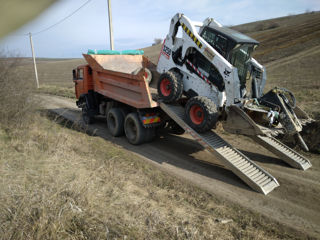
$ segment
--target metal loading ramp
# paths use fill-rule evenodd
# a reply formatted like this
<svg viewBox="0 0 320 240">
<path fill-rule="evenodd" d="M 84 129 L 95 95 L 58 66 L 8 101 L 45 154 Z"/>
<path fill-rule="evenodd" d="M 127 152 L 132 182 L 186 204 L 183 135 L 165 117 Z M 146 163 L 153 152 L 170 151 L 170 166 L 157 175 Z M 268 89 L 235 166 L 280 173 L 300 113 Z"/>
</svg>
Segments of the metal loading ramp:
<svg viewBox="0 0 320 240">
<path fill-rule="evenodd" d="M 174 105 L 162 103 L 160 103 L 161 109 L 165 112 L 178 124 L 197 141 L 218 159 L 221 163 L 235 174 L 246 183 L 253 189 L 266 195 L 279 185 L 277 181 L 273 176 L 257 165 L 253 162 L 246 156 L 233 147 L 215 133 L 211 131 L 204 133 L 198 133 L 185 123 L 185 119 L 186 120 L 184 108 L 178 105 Z"/>
<path fill-rule="evenodd" d="M 281 159 L 291 166 L 300 169 L 305 170 L 311 167 L 312 165 L 309 160 L 295 151 L 276 139 L 272 137 L 266 136 L 259 135 L 251 137 L 258 143 L 276 155 Z"/>
</svg>

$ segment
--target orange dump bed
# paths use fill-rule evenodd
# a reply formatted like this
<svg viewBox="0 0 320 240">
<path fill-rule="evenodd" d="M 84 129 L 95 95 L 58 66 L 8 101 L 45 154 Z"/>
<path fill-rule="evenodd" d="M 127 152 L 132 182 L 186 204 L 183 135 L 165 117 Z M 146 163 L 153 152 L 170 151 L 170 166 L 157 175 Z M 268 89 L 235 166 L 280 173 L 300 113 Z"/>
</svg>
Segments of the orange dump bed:
<svg viewBox="0 0 320 240">
<path fill-rule="evenodd" d="M 89 90 L 91 89 L 107 97 L 126 104 L 136 108 L 150 108 L 157 107 L 158 103 L 152 100 L 150 90 L 148 84 L 145 79 L 145 74 L 144 68 L 149 66 L 151 63 L 142 55 L 92 55 L 82 54 L 91 68 L 83 68 L 88 69 L 89 73 L 84 72 L 84 84 L 87 84 Z M 85 81 L 87 75 L 87 83 Z"/>
</svg>

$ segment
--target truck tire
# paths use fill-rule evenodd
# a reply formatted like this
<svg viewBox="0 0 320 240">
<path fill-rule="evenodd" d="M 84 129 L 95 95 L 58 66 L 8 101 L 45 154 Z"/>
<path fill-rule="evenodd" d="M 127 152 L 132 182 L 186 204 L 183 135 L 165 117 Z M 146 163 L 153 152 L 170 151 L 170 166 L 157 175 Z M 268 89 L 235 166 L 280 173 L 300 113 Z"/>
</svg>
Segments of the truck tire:
<svg viewBox="0 0 320 240">
<path fill-rule="evenodd" d="M 95 121 L 92 120 L 94 120 L 92 116 L 89 115 L 88 108 L 86 104 L 84 104 L 84 106 L 82 108 L 82 116 L 83 122 L 87 125 L 91 124 Z"/>
<path fill-rule="evenodd" d="M 144 142 L 148 140 L 148 133 L 146 128 L 144 128 L 139 118 L 137 113 L 131 113 L 126 116 L 124 124 L 124 129 L 127 139 L 131 144 L 136 145 L 142 144 Z"/>
<path fill-rule="evenodd" d="M 168 72 L 161 74 L 157 85 L 158 94 L 160 98 L 161 99 L 166 103 L 170 103 L 176 101 L 181 98 L 181 97 L 183 90 L 183 83 L 181 75 L 179 73 L 172 71 L 168 71 Z"/>
<path fill-rule="evenodd" d="M 153 126 L 152 128 L 148 128 L 146 129 L 147 131 L 145 142 L 149 142 L 153 141 L 156 136 L 156 130 Z"/>
<path fill-rule="evenodd" d="M 209 98 L 201 96 L 197 96 L 188 100 L 188 101 L 185 108 L 186 114 L 187 123 L 195 130 L 200 133 L 206 132 L 207 131 L 213 128 L 216 124 L 218 120 L 218 116 L 219 116 L 216 105 L 212 102 Z"/>
<path fill-rule="evenodd" d="M 112 136 L 117 137 L 122 136 L 124 133 L 124 115 L 121 109 L 119 108 L 112 108 L 108 111 L 107 116 L 107 123 L 108 129 Z"/>
</svg>

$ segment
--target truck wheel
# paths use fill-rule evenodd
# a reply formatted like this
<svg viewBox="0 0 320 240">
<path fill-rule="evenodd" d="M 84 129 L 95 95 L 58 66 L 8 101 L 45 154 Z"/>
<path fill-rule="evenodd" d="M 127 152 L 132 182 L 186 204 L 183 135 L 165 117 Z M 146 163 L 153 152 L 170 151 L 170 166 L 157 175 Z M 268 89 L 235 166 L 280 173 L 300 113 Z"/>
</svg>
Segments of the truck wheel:
<svg viewBox="0 0 320 240">
<path fill-rule="evenodd" d="M 147 131 L 145 142 L 149 142 L 153 141 L 153 140 L 156 136 L 156 130 L 153 126 L 152 128 L 148 128 L 146 129 Z"/>
<path fill-rule="evenodd" d="M 218 112 L 216 106 L 209 98 L 201 96 L 198 96 L 191 98 L 187 103 L 185 108 L 186 114 L 187 123 L 195 130 L 200 133 L 205 132 L 213 128 L 215 125 L 218 119 Z"/>
<path fill-rule="evenodd" d="M 120 108 L 112 108 L 108 111 L 107 116 L 107 123 L 108 129 L 112 136 L 116 137 L 121 136 L 124 134 L 124 115 Z"/>
<path fill-rule="evenodd" d="M 158 82 L 157 88 L 159 97 L 166 103 L 170 103 L 176 101 L 181 97 L 183 90 L 183 84 L 181 75 L 179 73 L 172 71 L 168 71 L 168 72 L 161 74 L 159 79 Z"/>
<path fill-rule="evenodd" d="M 93 117 L 89 115 L 87 105 L 86 107 L 86 103 L 85 106 L 82 107 L 82 116 L 83 122 L 87 125 L 92 124 L 93 122 Z"/>
<path fill-rule="evenodd" d="M 129 142 L 130 143 L 134 145 L 138 145 L 146 141 L 148 136 L 147 131 L 147 129 L 142 126 L 142 123 L 141 123 L 137 113 L 131 113 L 127 115 L 125 119 L 124 128 L 125 134 Z"/>
</svg>

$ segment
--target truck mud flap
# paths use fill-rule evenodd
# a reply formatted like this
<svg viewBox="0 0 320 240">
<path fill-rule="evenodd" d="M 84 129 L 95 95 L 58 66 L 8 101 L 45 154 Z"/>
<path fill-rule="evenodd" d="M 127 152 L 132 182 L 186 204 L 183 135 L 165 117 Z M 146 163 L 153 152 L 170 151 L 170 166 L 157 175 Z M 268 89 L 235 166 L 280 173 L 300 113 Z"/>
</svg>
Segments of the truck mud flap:
<svg viewBox="0 0 320 240">
<path fill-rule="evenodd" d="M 255 141 L 273 153 L 286 163 L 295 168 L 303 170 L 306 170 L 312 166 L 309 160 L 295 151 L 284 144 L 278 140 L 272 137 L 266 136 L 258 135 L 256 136 L 251 136 Z"/>
<path fill-rule="evenodd" d="M 253 189 L 258 192 L 262 193 L 266 195 L 279 185 L 277 181 L 273 176 L 253 162 L 249 158 L 233 147 L 215 133 L 211 131 L 204 133 L 198 133 L 188 126 L 186 122 L 186 118 L 184 108 L 179 105 L 175 105 L 160 103 L 161 109 L 165 112 L 179 125 L 188 133 L 200 144 L 218 159 L 226 168 L 230 170 L 235 174 L 248 185 Z"/>
</svg>

